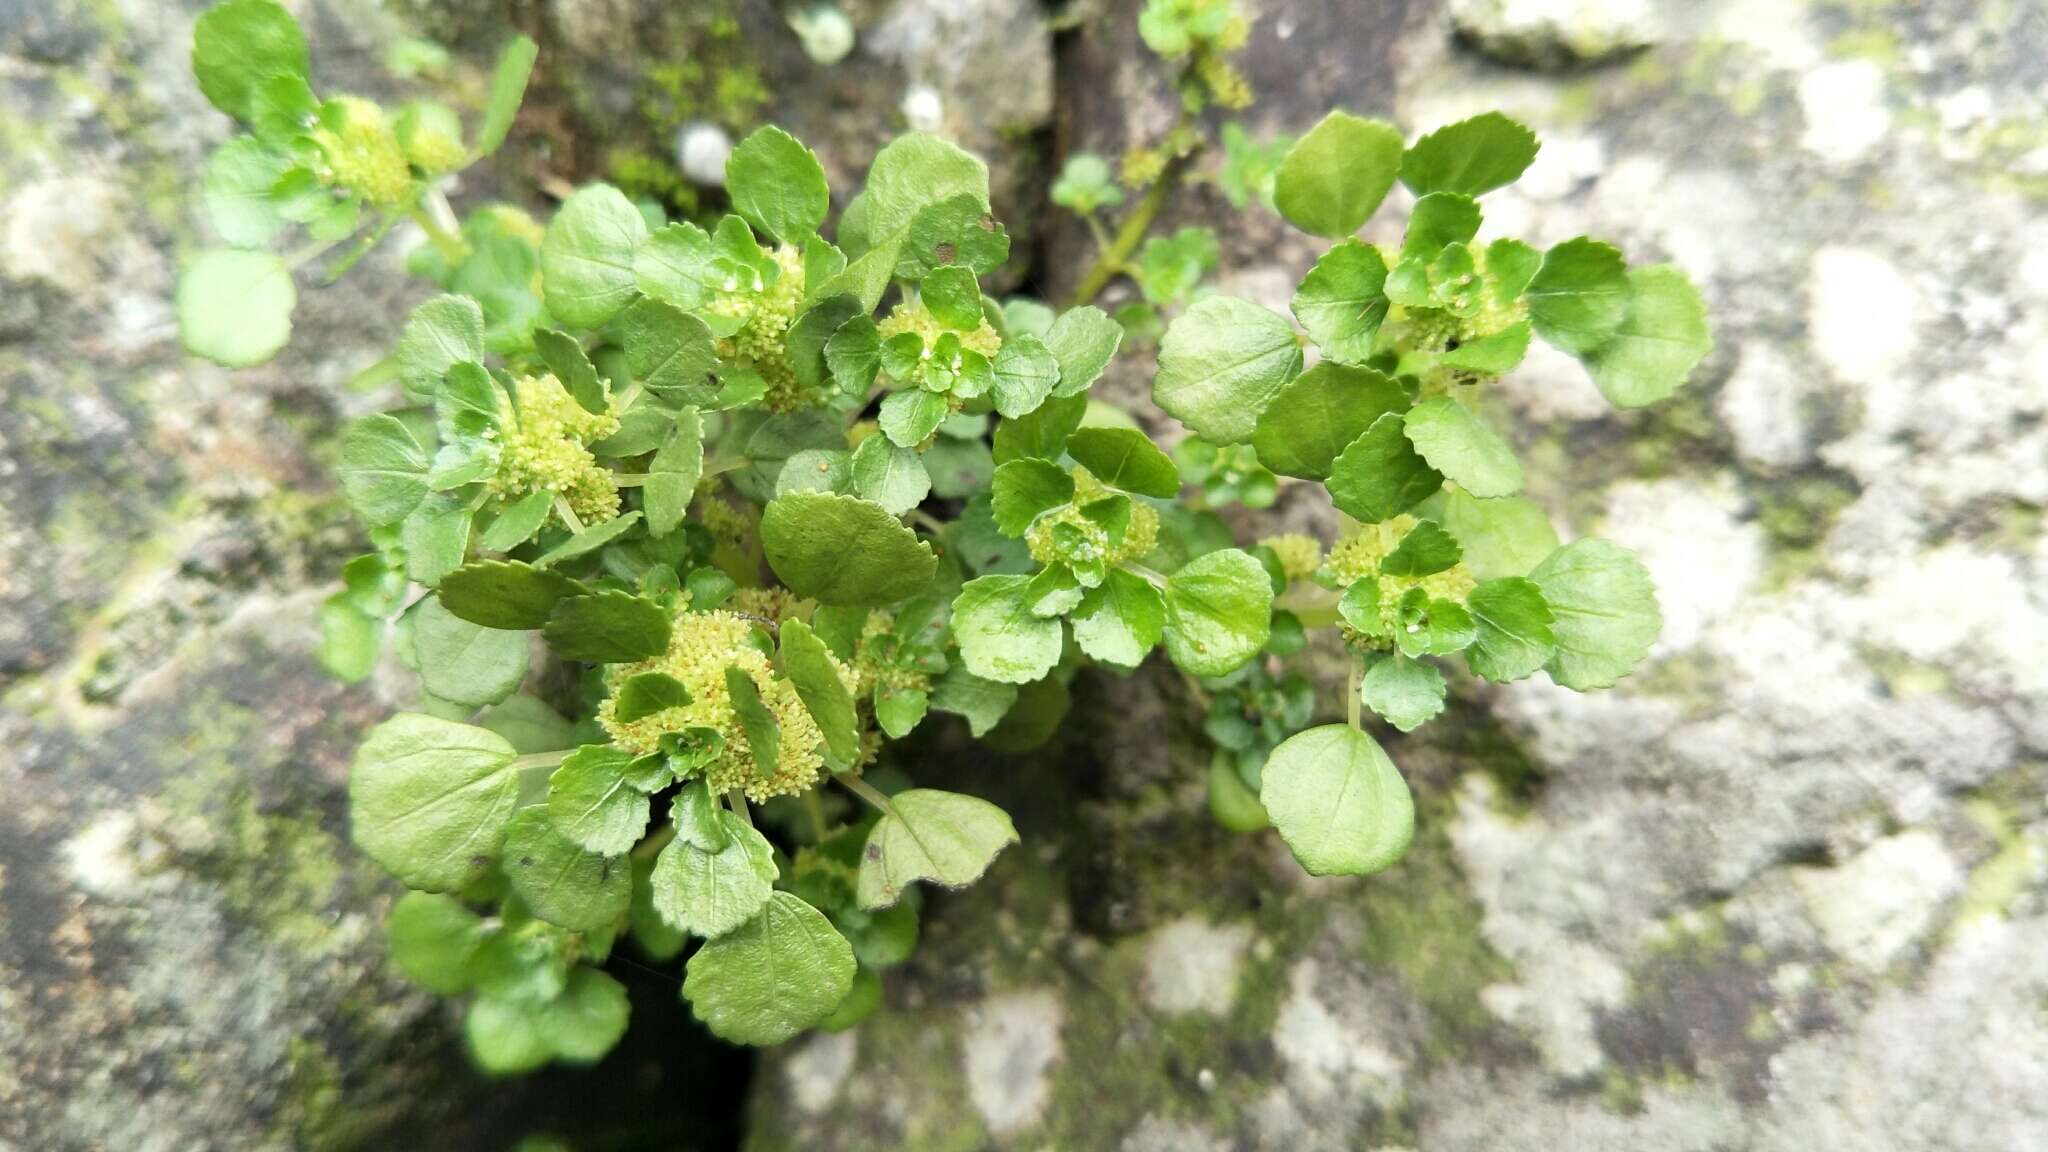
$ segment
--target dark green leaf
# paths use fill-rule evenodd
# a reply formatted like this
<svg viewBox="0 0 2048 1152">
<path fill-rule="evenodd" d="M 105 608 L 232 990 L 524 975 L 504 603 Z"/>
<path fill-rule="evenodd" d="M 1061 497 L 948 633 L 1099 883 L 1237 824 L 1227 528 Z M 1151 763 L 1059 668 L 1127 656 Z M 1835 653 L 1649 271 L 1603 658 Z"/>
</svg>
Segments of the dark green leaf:
<svg viewBox="0 0 2048 1152">
<path fill-rule="evenodd" d="M 1475 674 L 1500 684 L 1525 678 L 1544 666 L 1556 651 L 1556 639 L 1551 627 L 1554 618 L 1540 588 L 1530 580 L 1513 577 L 1484 581 L 1467 596 L 1467 605 L 1479 628 L 1473 644 L 1465 653 L 1468 664 Z"/>
<path fill-rule="evenodd" d="M 1066 470 L 1047 460 L 1035 458 L 1023 458 L 1004 463 L 995 469 L 991 487 L 991 508 L 997 528 L 1010 537 L 1022 537 L 1038 515 L 1069 503 L 1074 495 L 1074 481 Z"/>
<path fill-rule="evenodd" d="M 1544 254 L 1541 265 L 1526 289 L 1530 320 L 1536 335 L 1569 354 L 1584 357 L 1607 342 L 1621 326 L 1629 311 L 1630 287 L 1622 254 L 1612 246 L 1580 236 L 1552 247 Z"/>
<path fill-rule="evenodd" d="M 539 918 L 574 931 L 595 931 L 612 926 L 624 917 L 630 900 L 631 870 L 625 858 L 592 853 L 557 832 L 546 807 L 532 806 L 518 812 L 507 827 L 502 865 L 515 893 Z"/>
<path fill-rule="evenodd" d="M 548 646 L 564 659 L 597 663 L 623 663 L 655 657 L 667 651 L 671 629 L 667 613 L 653 602 L 623 591 L 609 590 L 566 598 L 556 605 L 542 632 Z"/>
<path fill-rule="evenodd" d="M 515 561 L 478 560 L 465 565 L 442 578 L 437 590 L 438 600 L 452 615 L 487 628 L 511 630 L 537 629 L 545 626 L 559 600 L 585 592 L 581 583 L 553 571 L 543 570 Z"/>
<path fill-rule="evenodd" d="M 759 230 L 787 244 L 798 244 L 822 227 L 829 209 L 829 193 L 824 170 L 812 152 L 785 131 L 771 125 L 759 128 L 739 143 L 727 158 L 725 187 L 734 209 Z"/>
<path fill-rule="evenodd" d="M 930 547 L 879 505 L 853 497 L 821 492 L 798 492 L 776 497 L 764 509 L 760 530 L 764 553 L 775 574 L 796 593 L 827 604 L 879 606 L 904 600 L 928 588 L 938 563 Z"/>
<path fill-rule="evenodd" d="M 1315 364 L 1283 388 L 1260 416 L 1251 441 L 1261 464 L 1277 474 L 1320 480 L 1328 478 L 1339 455 L 1385 414 L 1402 412 L 1408 405 L 1407 393 L 1395 382 L 1377 371 L 1326 361 Z"/>
<path fill-rule="evenodd" d="M 1395 549 L 1382 560 L 1379 571 L 1390 576 L 1418 578 L 1446 570 L 1458 563 L 1462 554 L 1458 542 L 1439 525 L 1424 519 L 1406 534 Z"/>
<path fill-rule="evenodd" d="M 461 889 L 487 872 L 519 796 L 519 774 L 511 769 L 517 753 L 502 737 L 483 729 L 403 712 L 373 729 L 357 754 L 350 778 L 350 816 L 355 844 L 410 887 L 430 892 Z"/>
<path fill-rule="evenodd" d="M 1170 499 L 1178 495 L 1181 482 L 1179 471 L 1171 459 L 1138 430 L 1123 428 L 1080 428 L 1069 439 L 1066 449 L 1076 462 L 1087 468 L 1105 485 L 1142 495 Z"/>
<path fill-rule="evenodd" d="M 1437 192 L 1452 192 L 1474 197 L 1516 181 L 1534 159 L 1540 146 L 1533 131 L 1497 112 L 1490 112 L 1440 128 L 1417 141 L 1402 157 L 1401 181 L 1419 196 Z"/>
<path fill-rule="evenodd" d="M 1400 514 L 1441 487 L 1443 477 L 1415 451 L 1405 432 L 1405 417 L 1399 412 L 1383 414 L 1339 455 L 1332 465 L 1327 484 L 1334 506 L 1364 523 L 1379 523 Z"/>
</svg>

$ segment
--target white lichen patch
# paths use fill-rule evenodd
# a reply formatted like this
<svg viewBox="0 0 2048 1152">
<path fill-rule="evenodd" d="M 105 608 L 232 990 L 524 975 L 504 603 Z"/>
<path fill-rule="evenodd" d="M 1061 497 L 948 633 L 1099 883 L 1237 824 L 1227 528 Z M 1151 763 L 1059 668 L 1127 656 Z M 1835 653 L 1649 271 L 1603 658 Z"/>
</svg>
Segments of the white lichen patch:
<svg viewBox="0 0 2048 1152">
<path fill-rule="evenodd" d="M 1716 413 L 1732 435 L 1737 455 L 1746 463 L 1763 470 L 1791 469 L 1810 461 L 1813 451 L 1811 422 L 1805 408 L 1814 391 L 1810 377 L 1777 345 L 1757 340 L 1741 347 L 1734 372 L 1716 399 Z"/>
<path fill-rule="evenodd" d="M 1813 253 L 1808 284 L 1808 341 L 1824 366 L 1843 382 L 1865 389 L 1863 422 L 1887 429 L 1896 426 L 1906 394 L 1893 384 L 1918 345 L 1916 326 L 1920 310 L 1919 294 L 1896 265 L 1884 255 L 1864 248 L 1827 246 Z"/>
<path fill-rule="evenodd" d="M 1407 1064 L 1387 1044 L 1386 1035 L 1369 1026 L 1370 1005 L 1361 1003 L 1334 1004 L 1324 999 L 1318 988 L 1321 965 L 1312 957 L 1293 964 L 1288 973 L 1289 994 L 1282 1004 L 1272 1037 L 1275 1050 L 1287 1068 L 1288 1083 L 1295 1095 L 1311 1101 L 1338 1096 L 1353 1098 L 1364 1095 L 1386 1106 L 1400 1098 Z"/>
<path fill-rule="evenodd" d="M 1736 613 L 1764 573 L 1765 549 L 1761 529 L 1743 515 L 1743 502 L 1730 477 L 1723 475 L 1704 483 L 1692 477 L 1616 486 L 1609 497 L 1606 535 L 1636 552 L 1653 577 L 1664 623 L 1653 657 L 1693 648 L 1707 629 Z"/>
<path fill-rule="evenodd" d="M 1965 874 L 1939 837 L 1928 831 L 1915 830 L 1882 839 L 1837 869 L 1801 869 L 1797 878 L 1812 917 L 1830 950 L 1871 973 L 1883 973 L 1938 927 L 1941 906 L 1962 890 Z"/>
<path fill-rule="evenodd" d="M 825 1112 L 837 1098 L 853 1067 L 858 1048 L 856 1034 L 852 1032 L 818 1032 L 794 1047 L 784 1063 L 784 1072 L 792 1100 L 803 1113 L 814 1116 Z"/>
<path fill-rule="evenodd" d="M 1853 59 L 1824 64 L 1803 75 L 1796 90 L 1806 124 L 1800 142 L 1805 149 L 1831 163 L 1847 165 L 1862 159 L 1889 133 L 1892 117 L 1886 105 L 1886 77 L 1879 63 L 1866 59 Z"/>
<path fill-rule="evenodd" d="M 1148 1115 L 1118 1144 L 1118 1152 L 1229 1152 L 1232 1146 L 1230 1142 L 1205 1128 L 1187 1120 L 1171 1119 L 1157 1115 Z"/>
<path fill-rule="evenodd" d="M 969 1096 L 991 1132 L 999 1136 L 1019 1131 L 1037 1122 L 1050 1098 L 1049 1072 L 1062 1052 L 1060 1033 L 1065 1009 L 1058 995 L 1046 989 L 999 994 L 968 1010 L 964 1021 L 963 1058 Z"/>
<path fill-rule="evenodd" d="M 1247 924 L 1215 925 L 1196 917 L 1184 917 L 1153 932 L 1145 947 L 1144 996 L 1154 1010 L 1169 1014 L 1202 1013 L 1217 1017 L 1227 1016 L 1233 1004 L 1245 953 L 1254 933 Z"/>
<path fill-rule="evenodd" d="M 143 886 L 143 877 L 137 855 L 140 823 L 132 813 L 124 810 L 112 810 L 101 814 L 65 841 L 60 850 L 68 876 L 82 890 L 94 896 L 110 900 L 124 900 L 139 894 Z"/>
</svg>

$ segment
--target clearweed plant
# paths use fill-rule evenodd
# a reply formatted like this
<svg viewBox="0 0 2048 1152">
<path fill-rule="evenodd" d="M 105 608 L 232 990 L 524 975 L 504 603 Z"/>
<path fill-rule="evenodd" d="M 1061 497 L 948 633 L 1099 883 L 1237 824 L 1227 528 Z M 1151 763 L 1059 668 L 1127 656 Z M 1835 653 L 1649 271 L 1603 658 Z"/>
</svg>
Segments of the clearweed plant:
<svg viewBox="0 0 2048 1152">
<path fill-rule="evenodd" d="M 1561 544 L 1508 445 L 1481 415 L 1481 395 L 1540 338 L 1578 358 L 1615 405 L 1642 406 L 1671 395 L 1710 348 L 1700 297 L 1673 267 L 1628 267 L 1616 248 L 1582 237 L 1542 251 L 1509 237 L 1480 241 L 1482 195 L 1517 179 L 1539 148 L 1530 130 L 1495 113 L 1439 128 L 1409 145 L 1392 125 L 1336 111 L 1276 154 L 1224 132 L 1224 173 L 1305 232 L 1331 240 L 1283 314 L 1198 287 L 1217 250 L 1199 229 L 1144 241 L 1169 176 L 1202 146 L 1196 114 L 1248 98 L 1226 56 L 1245 34 L 1236 9 L 1213 0 L 1154 0 L 1143 15 L 1147 43 L 1180 64 L 1186 129 L 1150 150 L 1160 162 L 1083 282 L 1084 296 L 1125 274 L 1173 318 L 1160 335 L 1152 398 L 1190 433 L 1171 454 L 1089 391 L 1123 345 L 1125 326 L 1084 299 L 1065 309 L 985 297 L 980 281 L 1010 257 L 981 161 L 936 136 L 908 133 L 883 148 L 825 239 L 833 200 L 814 154 L 774 126 L 744 138 L 725 169 L 731 212 L 709 225 L 666 220 L 603 183 L 576 190 L 545 225 L 496 205 L 455 224 L 439 180 L 502 141 L 535 53 L 523 40 L 507 54 L 480 130 L 466 146 L 453 112 L 310 96 L 300 32 L 272 0 L 229 0 L 199 20 L 193 61 L 204 91 L 251 131 L 224 144 L 208 178 L 208 205 L 229 248 L 191 261 L 179 297 L 187 346 L 230 365 L 267 359 L 287 335 L 295 264 L 263 249 L 290 222 L 328 246 L 415 219 L 430 237 L 412 264 L 444 290 L 411 313 L 387 367 L 407 406 L 356 420 L 341 444 L 340 481 L 376 548 L 348 564 L 323 616 L 323 659 L 339 676 L 365 678 L 386 649 L 420 678 L 419 705 L 372 730 L 351 771 L 354 841 L 412 890 L 392 910 L 389 940 L 399 967 L 436 993 L 470 997 L 466 1029 L 477 1062 L 499 1073 L 601 1057 L 627 1027 L 627 996 L 602 967 L 615 948 L 683 967 L 682 993 L 712 1033 L 750 1045 L 853 1024 L 879 1003 L 879 973 L 915 948 L 920 884 L 966 887 L 1019 835 L 986 799 L 916 786 L 890 746 L 941 712 L 1008 749 L 1055 729 L 1085 665 L 1122 674 L 1164 651 L 1208 709 L 1211 809 L 1231 829 L 1275 829 L 1311 874 L 1371 874 L 1400 859 L 1414 828 L 1410 791 L 1362 715 L 1411 731 L 1444 710 L 1447 671 L 1505 683 L 1542 673 L 1578 691 L 1613 685 L 1645 656 L 1661 625 L 1652 583 L 1633 555 L 1600 539 Z M 1270 502 L 1280 482 L 1319 483 L 1349 527 L 1333 542 L 1295 534 L 1238 546 L 1214 507 Z M 1314 726 L 1315 687 L 1289 664 L 1315 630 L 1335 630 L 1351 666 L 1345 722 Z M 1086 216 L 1122 202 L 1105 166 L 1076 161 L 1053 195 Z M 1398 180 L 1417 198 L 1397 249 L 1356 237 Z"/>
</svg>

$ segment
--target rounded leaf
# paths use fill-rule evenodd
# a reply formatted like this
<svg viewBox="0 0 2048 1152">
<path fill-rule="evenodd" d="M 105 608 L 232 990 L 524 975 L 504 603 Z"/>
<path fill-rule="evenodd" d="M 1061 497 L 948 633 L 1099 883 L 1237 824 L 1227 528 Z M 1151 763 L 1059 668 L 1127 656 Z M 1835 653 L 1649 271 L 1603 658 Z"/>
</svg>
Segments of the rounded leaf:
<svg viewBox="0 0 2048 1152">
<path fill-rule="evenodd" d="M 350 812 L 355 844 L 410 887 L 426 891 L 447 891 L 462 888 L 487 872 L 519 797 L 519 774 L 510 768 L 517 754 L 505 738 L 484 729 L 411 713 L 401 713 L 374 729 L 357 754 L 350 776 Z"/>
<path fill-rule="evenodd" d="M 188 351 L 228 367 L 249 367 L 269 361 L 289 340 L 296 293 L 292 277 L 282 258 L 268 252 L 218 249 L 201 253 L 180 275 L 176 296 L 176 310 L 182 343 Z"/>
<path fill-rule="evenodd" d="M 1258 560 L 1240 549 L 1224 549 L 1195 558 L 1168 578 L 1165 593 L 1164 639 L 1167 652 L 1176 665 L 1198 676 L 1221 676 L 1245 664 L 1264 646 L 1270 634 L 1273 593 L 1271 579 Z"/>
<path fill-rule="evenodd" d="M 850 991 L 856 967 L 851 947 L 822 913 L 792 893 L 775 892 L 757 916 L 738 929 L 705 944 L 689 959 L 683 991 L 695 1014 L 716 1035 L 731 1042 L 763 1046 L 781 1043 L 828 1017 Z"/>
<path fill-rule="evenodd" d="M 1392 125 L 1334 110 L 1291 147 L 1275 175 L 1274 205 L 1289 222 L 1309 233 L 1329 237 L 1348 236 L 1359 228 L 1379 206 L 1402 168 L 1403 136 Z"/>
<path fill-rule="evenodd" d="M 759 526 L 763 549 L 770 567 L 790 590 L 828 605 L 879 606 L 906 600 L 928 587 L 938 566 L 932 549 L 884 508 L 870 501 L 834 493 L 813 491 L 784 493 L 768 503 Z"/>
<path fill-rule="evenodd" d="M 1251 438 L 1257 419 L 1281 388 L 1300 372 L 1303 352 L 1288 320 L 1256 304 L 1230 296 L 1211 296 L 1199 301 L 1173 322 L 1161 343 L 1158 370 L 1153 382 L 1154 402 L 1206 440 L 1217 445 L 1242 442 Z"/>
<path fill-rule="evenodd" d="M 1306 871 L 1314 875 L 1365 875 L 1388 868 L 1405 853 L 1413 834 L 1413 801 L 1407 785 L 1388 756 L 1369 735 L 1344 725 L 1325 725 L 1293 735 L 1274 749 L 1261 772 L 1260 799 L 1278 832 Z"/>
</svg>

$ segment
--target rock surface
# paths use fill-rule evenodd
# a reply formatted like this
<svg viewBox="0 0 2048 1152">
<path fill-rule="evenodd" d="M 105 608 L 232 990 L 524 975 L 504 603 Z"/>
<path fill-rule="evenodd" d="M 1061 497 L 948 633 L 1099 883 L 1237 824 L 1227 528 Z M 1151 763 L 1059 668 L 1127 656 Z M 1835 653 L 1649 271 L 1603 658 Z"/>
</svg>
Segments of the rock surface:
<svg viewBox="0 0 2048 1152">
<path fill-rule="evenodd" d="M 1684 395 L 1646 413 L 1614 414 L 1572 366 L 1535 358 L 1503 389 L 1496 414 L 1530 464 L 1533 492 L 1572 534 L 1599 532 L 1638 550 L 1657 578 L 1668 624 L 1650 663 L 1617 691 L 1583 697 L 1539 683 L 1461 689 L 1448 717 L 1388 746 L 1418 792 L 1418 840 L 1404 865 L 1366 881 L 1309 880 L 1270 836 L 1228 837 L 1203 812 L 1204 754 L 1169 675 L 1080 681 L 1081 720 L 1057 753 L 1077 793 L 1034 797 L 1003 764 L 964 777 L 1019 807 L 1023 841 L 972 894 L 929 900 L 924 950 L 887 982 L 886 1009 L 854 1031 L 771 1058 L 756 1092 L 757 1149 L 1205 1149 L 1966 1150 L 2048 1146 L 2047 829 L 2042 765 L 2048 739 L 2048 546 L 2040 520 L 2048 467 L 2048 262 L 2040 258 L 2048 133 L 2041 93 L 2048 14 L 1970 4 L 1717 3 L 1392 5 L 1375 20 L 1340 2 L 1276 6 L 1253 39 L 1254 129 L 1299 131 L 1335 102 L 1423 129 L 1497 106 L 1537 126 L 1545 147 L 1527 181 L 1484 202 L 1495 227 L 1546 244 L 1587 232 L 1685 267 L 1706 292 L 1719 344 Z M 1111 4 L 1064 49 L 1059 145 L 1113 154 L 1171 119 L 1132 49 L 1131 4 Z M 1257 211 L 1221 226 L 1230 289 L 1281 306 L 1312 249 Z M 1042 1032 L 985 1023 L 1025 997 L 1060 1026 L 1049 1065 Z M 1017 1063 L 1009 1095 L 970 1090 L 999 1042 Z M 1587 65 L 1601 43 L 1651 46 L 1604 66 L 1552 74 L 1512 65 Z M 1049 243 L 1064 265 L 1087 252 L 1080 229 L 1054 228 Z M 828 1083 L 811 1074 L 823 1043 L 855 1071 Z M 1283 499 L 1280 516 L 1329 529 L 1327 510 Z M 1224 210 L 1200 189 L 1173 209 L 1191 218 Z M 1144 373 L 1120 379 L 1121 399 L 1143 404 Z"/>
</svg>

